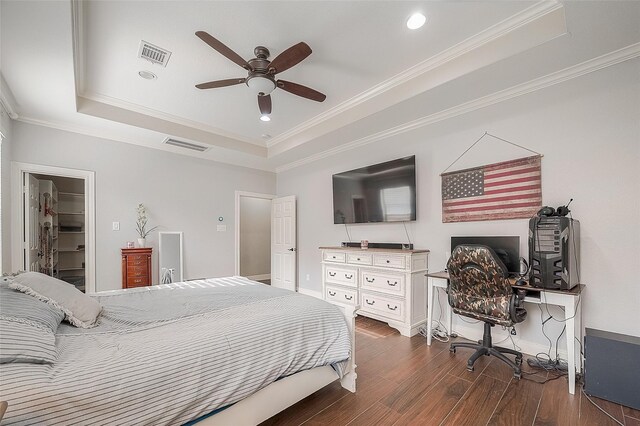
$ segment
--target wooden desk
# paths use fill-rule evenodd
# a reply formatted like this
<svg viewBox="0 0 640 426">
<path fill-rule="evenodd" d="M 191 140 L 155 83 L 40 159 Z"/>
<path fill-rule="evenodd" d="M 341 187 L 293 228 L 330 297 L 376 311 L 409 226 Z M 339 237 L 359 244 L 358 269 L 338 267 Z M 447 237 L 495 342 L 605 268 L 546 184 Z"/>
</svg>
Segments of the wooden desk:
<svg viewBox="0 0 640 426">
<path fill-rule="evenodd" d="M 569 394 L 575 394 L 575 379 L 576 371 L 582 371 L 582 357 L 579 350 L 576 351 L 576 335 L 581 345 L 582 339 L 581 312 L 581 305 L 578 298 L 585 289 L 585 284 L 579 284 L 570 291 L 537 288 L 528 285 L 515 285 L 516 280 L 512 278 L 512 287 L 519 289 L 525 289 L 527 294 L 524 300 L 527 303 L 556 305 L 564 308 L 566 327 L 565 331 L 567 346 Z M 431 345 L 434 297 L 434 288 L 447 288 L 449 276 L 447 270 L 425 275 L 428 279 L 427 296 L 427 345 Z M 452 332 L 452 309 L 447 302 L 447 310 L 448 332 Z"/>
</svg>

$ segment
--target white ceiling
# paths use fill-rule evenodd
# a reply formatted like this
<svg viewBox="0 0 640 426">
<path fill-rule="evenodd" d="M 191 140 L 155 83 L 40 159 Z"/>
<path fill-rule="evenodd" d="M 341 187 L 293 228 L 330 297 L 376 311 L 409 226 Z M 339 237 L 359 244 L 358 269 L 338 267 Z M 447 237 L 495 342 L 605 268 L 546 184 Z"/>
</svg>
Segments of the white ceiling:
<svg viewBox="0 0 640 426">
<path fill-rule="evenodd" d="M 250 167 L 272 170 L 393 128 L 589 60 L 640 42 L 640 2 L 569 2 L 565 4 L 512 1 L 435 2 L 363 1 L 322 2 L 306 1 L 270 2 L 227 2 L 185 1 L 175 2 L 93 1 L 74 3 L 67 1 L 0 1 L 0 69 L 12 94 L 5 87 L 3 102 L 14 103 L 15 116 L 21 120 Z M 316 103 L 277 89 L 273 94 L 272 122 L 261 123 L 255 97 L 244 85 L 201 91 L 193 86 L 204 81 L 245 76 L 245 71 L 206 45 L 193 34 L 200 29 L 208 32 L 249 60 L 256 45 L 269 47 L 273 57 L 298 41 L 308 42 L 314 53 L 297 66 L 282 73 L 281 77 L 316 89 L 328 95 L 325 103 Z M 172 51 L 167 68 L 136 58 L 141 39 Z M 196 154 L 161 144 L 166 135 L 211 145 L 209 152 Z M 418 9 L 430 18 L 424 28 L 411 32 L 403 25 L 407 17 Z M 150 81 L 138 77 L 139 70 L 151 70 L 159 79 Z M 638 57 L 640 48 L 632 46 L 630 56 Z"/>
<path fill-rule="evenodd" d="M 423 3 L 407 2 L 186 2 L 98 2 L 89 2 L 84 9 L 84 90 L 139 105 L 150 106 L 160 111 L 235 134 L 246 140 L 262 143 L 261 134 L 268 133 L 275 136 L 325 111 L 529 6 L 529 2 L 508 4 L 482 2 L 474 3 L 440 2 Z M 194 35 L 197 30 L 207 31 L 246 59 L 254 58 L 253 49 L 259 45 L 267 46 L 273 57 L 293 44 L 304 41 L 313 49 L 312 56 L 277 77 L 312 87 L 328 95 L 325 102 L 318 103 L 300 98 L 281 90 L 272 93 L 273 108 L 272 122 L 261 123 L 255 94 L 244 85 L 205 90 L 195 89 L 195 83 L 246 76 L 246 71 L 218 53 Z M 141 39 L 170 50 L 172 54 L 166 69 L 137 58 L 137 50 Z M 409 31 L 403 23 L 415 9 L 427 9 L 430 23 L 420 31 Z M 159 75 L 156 81 L 142 80 L 137 73 L 145 68 Z"/>
</svg>

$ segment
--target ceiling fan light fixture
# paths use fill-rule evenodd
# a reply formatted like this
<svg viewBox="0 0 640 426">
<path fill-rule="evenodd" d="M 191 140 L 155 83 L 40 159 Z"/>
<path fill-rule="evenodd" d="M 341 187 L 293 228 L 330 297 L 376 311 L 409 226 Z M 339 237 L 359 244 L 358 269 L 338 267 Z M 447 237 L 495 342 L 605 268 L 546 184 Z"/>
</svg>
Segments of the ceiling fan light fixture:
<svg viewBox="0 0 640 426">
<path fill-rule="evenodd" d="M 418 29 L 424 25 L 426 21 L 426 16 L 421 13 L 417 12 L 416 12 L 409 17 L 406 23 L 407 27 L 412 30 Z"/>
<path fill-rule="evenodd" d="M 265 114 L 264 114 L 260 116 L 260 120 L 264 122 L 269 122 L 271 120 L 269 115 Z"/>
<path fill-rule="evenodd" d="M 267 95 L 271 93 L 275 89 L 276 85 L 274 81 L 266 76 L 260 75 L 254 75 L 256 76 L 251 76 L 246 79 L 246 85 L 254 91 L 258 95 Z"/>
</svg>

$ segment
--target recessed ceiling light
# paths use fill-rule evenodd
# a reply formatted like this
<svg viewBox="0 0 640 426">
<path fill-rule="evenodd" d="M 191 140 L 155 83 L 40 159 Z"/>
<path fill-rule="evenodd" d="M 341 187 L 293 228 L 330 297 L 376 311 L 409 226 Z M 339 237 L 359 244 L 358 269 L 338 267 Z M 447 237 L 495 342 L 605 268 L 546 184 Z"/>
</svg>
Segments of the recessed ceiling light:
<svg viewBox="0 0 640 426">
<path fill-rule="evenodd" d="M 138 72 L 139 76 L 145 79 L 149 80 L 153 80 L 157 78 L 157 76 L 153 73 L 152 72 L 143 70 Z"/>
<path fill-rule="evenodd" d="M 269 115 L 264 114 L 266 115 L 260 115 L 260 120 L 264 122 L 267 122 L 271 120 L 269 116 Z"/>
<path fill-rule="evenodd" d="M 414 14 L 410 16 L 406 23 L 406 24 L 408 28 L 413 30 L 417 29 L 421 27 L 425 24 L 426 20 L 426 16 L 421 13 L 414 13 Z"/>
</svg>

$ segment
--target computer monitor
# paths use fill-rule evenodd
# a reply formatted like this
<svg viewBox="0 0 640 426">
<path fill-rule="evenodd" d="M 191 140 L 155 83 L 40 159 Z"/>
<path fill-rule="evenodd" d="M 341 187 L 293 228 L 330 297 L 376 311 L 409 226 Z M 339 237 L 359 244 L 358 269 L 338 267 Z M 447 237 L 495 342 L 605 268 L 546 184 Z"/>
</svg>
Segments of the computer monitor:
<svg viewBox="0 0 640 426">
<path fill-rule="evenodd" d="M 459 245 L 483 245 L 492 248 L 505 265 L 510 275 L 517 275 L 520 271 L 520 254 L 519 250 L 520 244 L 520 236 L 451 236 L 451 251 L 453 252 L 454 248 Z"/>
</svg>

